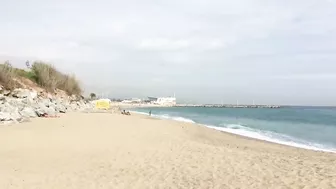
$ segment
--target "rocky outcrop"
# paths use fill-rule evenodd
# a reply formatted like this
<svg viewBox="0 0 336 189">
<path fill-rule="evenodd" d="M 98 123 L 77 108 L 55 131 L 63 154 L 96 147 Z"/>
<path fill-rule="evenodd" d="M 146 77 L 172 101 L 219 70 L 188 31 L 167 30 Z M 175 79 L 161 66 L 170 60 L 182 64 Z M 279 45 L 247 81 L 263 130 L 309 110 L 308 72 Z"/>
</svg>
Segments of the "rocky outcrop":
<svg viewBox="0 0 336 189">
<path fill-rule="evenodd" d="M 10 92 L 6 91 L 2 91 L 2 94 L 0 94 L 0 123 L 4 124 L 9 123 L 16 123 L 26 121 L 30 119 L 30 118 L 55 116 L 60 113 L 63 113 L 75 111 L 89 111 L 93 109 L 93 103 L 83 100 L 83 98 L 78 98 L 74 96 L 61 96 L 46 94 L 39 93 L 33 90 L 25 89 L 16 89 Z"/>
</svg>

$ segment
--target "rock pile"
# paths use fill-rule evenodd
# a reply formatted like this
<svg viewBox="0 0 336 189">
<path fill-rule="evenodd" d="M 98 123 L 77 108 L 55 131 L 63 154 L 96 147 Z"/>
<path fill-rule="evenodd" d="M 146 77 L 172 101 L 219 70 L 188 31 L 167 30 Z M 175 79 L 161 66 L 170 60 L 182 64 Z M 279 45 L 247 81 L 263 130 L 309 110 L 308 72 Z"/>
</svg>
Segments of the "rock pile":
<svg viewBox="0 0 336 189">
<path fill-rule="evenodd" d="M 75 96 L 60 97 L 56 96 L 42 94 L 32 90 L 19 88 L 12 91 L 2 91 L 2 94 L 0 94 L 0 123 L 4 124 L 9 123 L 16 123 L 20 122 L 27 121 L 31 118 L 38 117 L 56 116 L 59 113 L 63 113 L 75 111 L 89 111 L 93 109 L 93 103 L 89 102 Z"/>
</svg>

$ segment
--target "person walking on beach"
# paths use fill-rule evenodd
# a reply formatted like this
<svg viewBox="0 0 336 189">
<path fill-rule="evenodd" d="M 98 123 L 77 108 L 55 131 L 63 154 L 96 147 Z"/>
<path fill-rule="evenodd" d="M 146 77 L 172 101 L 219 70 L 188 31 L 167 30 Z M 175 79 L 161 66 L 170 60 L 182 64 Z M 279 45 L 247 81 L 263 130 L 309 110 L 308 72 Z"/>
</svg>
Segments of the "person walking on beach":
<svg viewBox="0 0 336 189">
<path fill-rule="evenodd" d="M 151 116 L 151 109 L 149 112 L 149 116 Z"/>
</svg>

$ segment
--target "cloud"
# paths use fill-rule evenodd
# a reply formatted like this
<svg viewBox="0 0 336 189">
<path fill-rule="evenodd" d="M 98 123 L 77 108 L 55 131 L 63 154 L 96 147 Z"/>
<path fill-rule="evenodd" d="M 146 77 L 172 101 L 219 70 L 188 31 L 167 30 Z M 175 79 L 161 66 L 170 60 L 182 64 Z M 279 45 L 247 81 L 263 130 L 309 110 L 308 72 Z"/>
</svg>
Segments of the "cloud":
<svg viewBox="0 0 336 189">
<path fill-rule="evenodd" d="M 320 74 L 318 73 L 316 74 L 303 74 L 287 75 L 273 76 L 270 78 L 274 79 L 289 80 L 293 80 L 297 81 L 300 80 L 304 80 L 311 81 L 311 80 L 315 81 L 320 80 L 325 81 L 336 80 L 336 74 L 330 73 L 324 73 Z"/>
<path fill-rule="evenodd" d="M 281 86 L 281 90 L 293 95 L 295 85 L 305 86 L 299 90 L 303 93 L 308 93 L 317 86 L 327 82 L 336 82 L 332 73 L 336 72 L 336 25 L 333 20 L 336 16 L 336 1 L 320 0 L 299 0 L 295 1 L 285 0 L 238 0 L 234 1 L 222 0 L 197 1 L 187 0 L 156 1 L 148 0 L 138 1 L 134 0 L 118 1 L 99 0 L 94 2 L 76 0 L 44 1 L 40 0 L 24 1 L 17 0 L 9 1 L 2 1 L 0 16 L 0 59 L 11 57 L 12 60 L 41 59 L 49 61 L 61 69 L 76 73 L 86 86 L 86 90 L 110 90 L 112 95 L 115 88 L 122 91 L 117 94 L 134 96 L 148 94 L 155 95 L 175 91 L 183 98 L 201 102 L 210 101 L 207 97 L 212 96 L 211 101 L 222 101 L 224 97 L 230 102 L 238 96 L 248 98 L 253 92 L 255 100 L 261 99 L 271 103 L 285 103 L 289 100 L 303 99 L 294 95 L 292 99 L 282 99 L 277 95 L 268 91 L 276 85 Z M 324 98 L 322 93 L 319 99 L 306 98 L 306 103 L 326 104 L 333 99 Z M 336 90 L 330 90 L 328 96 L 336 95 Z M 257 85 L 258 90 L 254 91 Z"/>
<path fill-rule="evenodd" d="M 141 40 L 141 41 L 138 48 L 141 50 L 162 51 L 179 50 L 184 49 L 190 46 L 190 43 L 186 40 L 174 40 L 163 38 L 156 38 L 154 39 L 145 39 Z"/>
</svg>

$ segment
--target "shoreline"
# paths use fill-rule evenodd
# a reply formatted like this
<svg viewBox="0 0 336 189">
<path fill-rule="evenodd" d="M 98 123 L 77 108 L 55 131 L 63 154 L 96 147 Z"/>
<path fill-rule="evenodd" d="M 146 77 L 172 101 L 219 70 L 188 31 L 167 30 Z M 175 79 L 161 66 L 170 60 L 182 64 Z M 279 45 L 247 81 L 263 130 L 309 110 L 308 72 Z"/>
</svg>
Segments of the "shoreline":
<svg viewBox="0 0 336 189">
<path fill-rule="evenodd" d="M 0 127 L 0 168 L 0 188 L 62 188 L 66 189 L 85 188 L 210 188 L 244 188 L 248 189 L 259 188 L 298 188 L 306 186 L 312 188 L 336 188 L 336 173 L 333 168 L 336 162 L 336 156 L 332 153 L 313 151 L 276 144 L 218 131 L 191 123 L 186 123 L 169 120 L 162 120 L 138 114 L 133 114 L 129 116 L 107 113 L 69 113 L 57 118 L 35 119 L 31 122 L 22 123 L 12 126 Z"/>
<path fill-rule="evenodd" d="M 154 104 L 134 103 L 128 103 L 116 102 L 112 102 L 112 104 L 110 105 L 117 106 L 128 108 L 149 108 L 151 107 L 156 108 L 154 107 L 162 108 L 167 107 L 184 108 L 188 107 L 207 108 L 249 108 L 257 109 L 255 108 L 259 108 L 276 109 L 281 108 L 284 106 L 276 105 L 241 105 L 221 104 L 185 104 L 165 105 Z"/>
<path fill-rule="evenodd" d="M 288 147 L 296 148 L 301 149 L 312 151 L 323 152 L 336 154 L 336 149 L 318 148 L 313 146 L 309 146 L 304 144 L 297 143 L 290 141 L 282 141 L 278 139 L 269 137 L 263 136 L 262 135 L 257 137 L 255 136 L 246 135 L 231 131 L 224 127 L 220 127 L 212 125 L 208 125 L 195 122 L 193 120 L 187 121 L 189 120 L 176 120 L 172 118 L 174 117 L 168 118 L 162 118 L 158 115 L 153 115 L 152 118 L 160 120 L 167 120 L 179 122 L 184 123 L 189 123 L 204 127 L 228 134 L 230 134 L 245 138 L 252 139 L 263 142 L 266 142 L 272 144 L 280 145 Z M 130 112 L 138 115 L 145 116 L 150 116 L 147 114 L 142 112 L 138 112 L 133 110 L 130 110 Z"/>
</svg>

